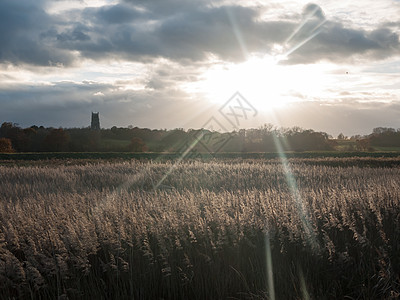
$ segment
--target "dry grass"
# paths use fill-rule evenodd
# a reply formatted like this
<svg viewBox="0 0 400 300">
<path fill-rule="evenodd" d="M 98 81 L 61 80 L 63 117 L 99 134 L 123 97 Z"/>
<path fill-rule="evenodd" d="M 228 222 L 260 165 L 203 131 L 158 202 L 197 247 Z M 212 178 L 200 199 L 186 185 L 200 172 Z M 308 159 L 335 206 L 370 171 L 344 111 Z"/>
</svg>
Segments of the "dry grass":
<svg viewBox="0 0 400 300">
<path fill-rule="evenodd" d="M 153 187 L 172 167 L 172 162 L 126 162 L 77 165 L 0 167 L 0 298 L 69 299 L 271 299 L 273 285 L 276 299 L 386 299 L 400 297 L 400 168 L 334 167 L 319 165 L 317 161 L 292 159 L 290 163 L 291 178 L 278 161 L 233 161 L 185 162 L 176 167 L 156 191 Z"/>
</svg>

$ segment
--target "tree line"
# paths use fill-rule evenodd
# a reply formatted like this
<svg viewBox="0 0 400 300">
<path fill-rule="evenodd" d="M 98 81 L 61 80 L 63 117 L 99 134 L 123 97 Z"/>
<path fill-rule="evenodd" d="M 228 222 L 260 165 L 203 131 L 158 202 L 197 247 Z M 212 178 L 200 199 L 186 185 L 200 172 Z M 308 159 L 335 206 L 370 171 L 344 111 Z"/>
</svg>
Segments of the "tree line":
<svg viewBox="0 0 400 300">
<path fill-rule="evenodd" d="M 257 129 L 244 129 L 225 133 L 215 132 L 203 129 L 193 129 L 185 130 L 181 128 L 170 130 L 132 127 L 126 128 L 115 126 L 109 129 L 93 130 L 89 128 L 57 128 L 38 126 L 23 128 L 14 123 L 4 122 L 0 128 L 0 152 L 147 152 L 183 152 L 187 150 L 199 152 L 269 152 L 292 151 L 332 151 L 337 149 L 338 143 L 342 140 L 353 141 L 347 150 L 354 150 L 363 151 L 370 150 L 374 147 L 400 147 L 400 131 L 392 128 L 375 128 L 371 134 L 366 136 L 356 136 L 348 138 L 341 134 L 335 139 L 323 132 L 317 132 L 310 129 L 303 129 L 299 127 L 285 128 L 278 128 L 268 123 Z"/>
</svg>

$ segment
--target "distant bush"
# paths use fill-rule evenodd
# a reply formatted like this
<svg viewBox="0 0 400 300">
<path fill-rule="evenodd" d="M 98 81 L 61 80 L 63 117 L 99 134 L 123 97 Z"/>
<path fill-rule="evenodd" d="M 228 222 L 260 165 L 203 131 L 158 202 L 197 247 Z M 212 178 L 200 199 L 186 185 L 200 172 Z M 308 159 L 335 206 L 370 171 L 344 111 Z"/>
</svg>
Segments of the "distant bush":
<svg viewBox="0 0 400 300">
<path fill-rule="evenodd" d="M 143 152 L 148 150 L 148 148 L 145 143 L 144 143 L 142 139 L 135 137 L 136 138 L 132 138 L 129 145 L 128 146 L 128 151 L 137 152 Z"/>
<path fill-rule="evenodd" d="M 14 151 L 11 140 L 7 138 L 0 138 L 0 153 L 13 153 Z"/>
</svg>

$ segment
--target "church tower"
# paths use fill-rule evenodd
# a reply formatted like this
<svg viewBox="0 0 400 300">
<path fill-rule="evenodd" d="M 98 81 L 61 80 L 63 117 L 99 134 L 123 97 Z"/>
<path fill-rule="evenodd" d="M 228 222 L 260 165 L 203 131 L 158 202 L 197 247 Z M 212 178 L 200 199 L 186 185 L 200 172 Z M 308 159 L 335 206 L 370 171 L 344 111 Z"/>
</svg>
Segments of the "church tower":
<svg viewBox="0 0 400 300">
<path fill-rule="evenodd" d="M 100 130 L 100 129 L 99 112 L 92 112 L 91 123 L 91 129 L 94 130 Z"/>
</svg>

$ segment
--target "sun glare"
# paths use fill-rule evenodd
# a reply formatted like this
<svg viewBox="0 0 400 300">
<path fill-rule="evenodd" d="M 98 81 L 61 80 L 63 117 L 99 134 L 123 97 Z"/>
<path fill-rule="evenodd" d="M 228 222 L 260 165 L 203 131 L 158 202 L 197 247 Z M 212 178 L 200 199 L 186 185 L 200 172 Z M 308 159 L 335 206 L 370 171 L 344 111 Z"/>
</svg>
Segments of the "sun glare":
<svg viewBox="0 0 400 300">
<path fill-rule="evenodd" d="M 321 97 L 327 85 L 331 79 L 327 72 L 331 67 L 325 64 L 286 66 L 280 65 L 276 57 L 270 56 L 264 57 L 253 57 L 245 62 L 238 64 L 229 64 L 215 63 L 212 67 L 205 71 L 198 82 L 187 85 L 184 89 L 192 93 L 202 94 L 212 103 L 224 103 L 232 93 L 238 91 L 242 94 L 254 105 L 260 110 L 269 111 L 279 107 L 283 107 L 292 102 L 312 100 L 315 97 Z"/>
</svg>

